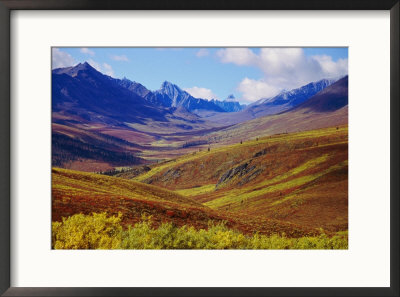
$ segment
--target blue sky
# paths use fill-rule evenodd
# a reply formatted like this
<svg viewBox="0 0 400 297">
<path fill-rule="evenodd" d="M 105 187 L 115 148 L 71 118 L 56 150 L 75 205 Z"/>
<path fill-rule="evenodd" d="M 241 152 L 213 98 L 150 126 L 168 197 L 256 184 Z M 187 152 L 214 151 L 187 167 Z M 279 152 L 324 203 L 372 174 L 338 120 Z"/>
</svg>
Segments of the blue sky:
<svg viewBox="0 0 400 297">
<path fill-rule="evenodd" d="M 158 89 L 163 81 L 169 81 L 186 90 L 194 96 L 207 99 L 216 98 L 222 100 L 232 93 L 241 103 L 248 103 L 275 95 L 283 89 L 292 89 L 323 78 L 336 78 L 347 74 L 348 48 L 53 48 L 52 55 L 52 68 L 72 66 L 80 62 L 86 61 L 101 72 L 117 78 L 125 77 L 142 84 L 152 91 Z"/>
</svg>

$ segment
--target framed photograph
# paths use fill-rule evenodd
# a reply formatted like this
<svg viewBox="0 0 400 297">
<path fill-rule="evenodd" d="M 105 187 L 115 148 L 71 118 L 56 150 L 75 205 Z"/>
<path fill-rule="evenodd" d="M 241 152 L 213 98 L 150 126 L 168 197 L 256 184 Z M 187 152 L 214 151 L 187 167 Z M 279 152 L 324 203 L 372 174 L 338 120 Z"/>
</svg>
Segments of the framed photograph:
<svg viewBox="0 0 400 297">
<path fill-rule="evenodd" d="M 311 1 L 277 1 L 237 3 L 208 2 L 196 3 L 151 1 L 144 3 L 129 1 L 40 1 L 0 1 L 0 36 L 2 139 L 1 254 L 0 292 L 5 296 L 121 296 L 265 296 L 344 295 L 399 296 L 399 260 L 398 181 L 399 83 L 399 1 L 343 1 L 315 3 Z"/>
</svg>

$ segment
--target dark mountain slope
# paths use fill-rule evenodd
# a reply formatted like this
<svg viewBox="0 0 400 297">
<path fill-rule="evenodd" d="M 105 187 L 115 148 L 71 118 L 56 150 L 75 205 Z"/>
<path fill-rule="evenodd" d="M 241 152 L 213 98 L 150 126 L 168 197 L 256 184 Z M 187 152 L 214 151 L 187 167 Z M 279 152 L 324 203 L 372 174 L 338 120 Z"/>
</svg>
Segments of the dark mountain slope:
<svg viewBox="0 0 400 297">
<path fill-rule="evenodd" d="M 113 78 L 102 74 L 96 70 L 87 63 L 83 64 L 79 64 L 73 68 L 57 69 L 53 71 L 52 80 L 52 108 L 53 112 L 66 110 L 70 113 L 88 117 L 92 120 L 99 118 L 107 119 L 105 117 L 126 122 L 140 122 L 144 118 L 151 118 L 158 121 L 166 121 L 164 110 L 150 105 L 146 100 L 125 88 L 120 87 Z"/>
<path fill-rule="evenodd" d="M 139 164 L 144 162 L 141 156 L 146 149 L 148 155 L 154 150 L 159 148 L 163 155 L 167 145 L 172 144 L 179 147 L 179 141 L 184 143 L 186 136 L 173 136 L 190 130 L 190 134 L 206 129 L 214 129 L 215 125 L 208 123 L 182 106 L 172 107 L 164 107 L 153 93 L 140 84 L 126 80 L 119 80 L 100 73 L 87 63 L 52 71 L 52 109 L 53 165 L 81 170 L 94 171 L 105 170 L 117 166 Z"/>
<path fill-rule="evenodd" d="M 348 76 L 344 77 L 329 87 L 326 88 L 309 99 L 296 107 L 295 106 L 295 110 L 305 109 L 309 109 L 316 112 L 331 112 L 340 109 L 348 104 Z"/>
<path fill-rule="evenodd" d="M 125 88 L 139 96 L 145 99 L 145 100 L 153 105 L 159 106 L 170 107 L 164 105 L 163 101 L 159 100 L 159 99 L 153 92 L 149 90 L 141 84 L 130 80 L 125 78 L 121 80 L 117 79 L 116 78 L 116 82 L 121 86 Z"/>
</svg>

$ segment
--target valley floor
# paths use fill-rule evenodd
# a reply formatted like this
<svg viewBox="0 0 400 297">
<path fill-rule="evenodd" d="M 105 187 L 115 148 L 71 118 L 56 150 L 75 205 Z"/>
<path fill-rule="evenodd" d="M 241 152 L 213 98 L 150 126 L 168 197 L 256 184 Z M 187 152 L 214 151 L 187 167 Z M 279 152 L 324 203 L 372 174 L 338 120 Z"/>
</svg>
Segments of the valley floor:
<svg viewBox="0 0 400 297">
<path fill-rule="evenodd" d="M 347 248 L 348 212 L 348 129 L 347 125 L 321 129 L 261 137 L 209 149 L 185 151 L 185 155 L 159 163 L 142 165 L 113 172 L 111 176 L 56 168 L 52 169 L 52 200 L 53 248 Z M 83 234 L 72 235 L 73 224 L 98 224 L 97 234 L 107 230 L 103 239 Z M 230 244 L 208 245 L 204 241 L 221 242 L 226 238 Z M 132 236 L 143 236 L 143 241 L 132 243 Z M 105 217 L 92 217 L 91 213 L 106 213 Z M 165 238 L 165 244 L 156 244 L 155 239 Z M 67 245 L 73 239 L 84 245 Z M 89 245 L 90 237 L 97 243 Z M 111 224 L 106 220 L 116 218 Z M 109 242 L 108 246 L 99 243 Z M 86 232 L 92 232 L 88 226 Z"/>
</svg>

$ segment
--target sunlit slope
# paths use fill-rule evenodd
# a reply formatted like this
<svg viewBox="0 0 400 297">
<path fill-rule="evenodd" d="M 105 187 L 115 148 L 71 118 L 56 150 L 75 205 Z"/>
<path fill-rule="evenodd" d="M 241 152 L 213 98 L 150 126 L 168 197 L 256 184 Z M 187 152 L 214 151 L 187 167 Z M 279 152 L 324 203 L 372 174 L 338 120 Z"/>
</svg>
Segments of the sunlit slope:
<svg viewBox="0 0 400 297">
<path fill-rule="evenodd" d="M 314 236 L 319 234 L 319 230 L 305 227 L 292 223 L 285 222 L 272 218 L 266 218 L 261 221 L 253 219 L 242 219 L 238 217 L 233 217 L 227 212 L 223 210 L 214 210 L 180 194 L 154 186 L 120 178 L 63 169 L 53 168 L 52 173 L 52 221 L 60 221 L 62 217 L 68 217 L 77 213 L 89 214 L 95 212 L 105 212 L 109 215 L 115 215 L 121 212 L 123 226 L 131 225 L 142 220 L 142 215 L 152 215 L 153 220 L 156 225 L 166 222 L 172 222 L 178 226 L 189 225 L 198 228 L 207 228 L 210 222 L 218 223 L 223 221 L 229 227 L 248 234 L 258 232 L 262 234 L 285 234 L 290 237 Z"/>
<path fill-rule="evenodd" d="M 214 209 L 223 210 L 244 218 L 273 218 L 315 228 L 321 227 L 330 231 L 347 230 L 348 162 L 348 126 L 340 126 L 303 132 L 284 134 L 259 139 L 186 155 L 169 162 L 153 166 L 151 170 L 135 177 L 135 180 L 163 187 L 205 204 Z"/>
<path fill-rule="evenodd" d="M 260 137 L 280 133 L 287 133 L 324 128 L 340 125 L 346 125 L 348 122 L 348 77 L 346 76 L 335 83 L 327 87 L 307 100 L 291 109 L 284 112 L 268 116 L 259 117 L 255 119 L 246 121 L 226 128 L 207 135 L 207 138 L 216 145 L 229 144 L 242 140 L 246 140 L 252 137 Z M 240 117 L 240 113 L 235 114 L 230 114 L 231 117 Z M 242 112 L 249 112 L 251 108 Z"/>
<path fill-rule="evenodd" d="M 52 217 L 53 221 L 78 213 L 82 213 L 89 214 L 93 212 L 101 212 L 105 211 L 110 214 L 123 213 L 124 223 L 132 223 L 140 220 L 142 214 L 153 215 L 155 220 L 160 222 L 164 220 L 173 220 L 181 225 L 186 221 L 189 216 L 193 217 L 195 224 L 198 218 L 199 223 L 207 224 L 207 220 L 212 218 L 213 214 L 208 214 L 209 208 L 179 194 L 158 187 L 118 178 L 89 173 L 82 172 L 63 169 L 53 168 L 52 173 Z"/>
<path fill-rule="evenodd" d="M 321 112 L 304 109 L 293 110 L 280 114 L 272 115 L 259 118 L 242 123 L 208 134 L 206 138 L 209 139 L 212 145 L 219 146 L 227 144 L 237 143 L 241 140 L 246 140 L 251 138 L 267 136 L 280 133 L 292 133 L 302 131 L 324 128 L 341 125 L 347 125 L 348 121 L 348 105 L 332 112 Z"/>
</svg>

